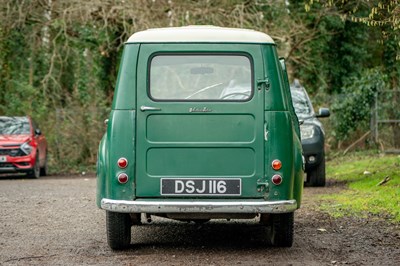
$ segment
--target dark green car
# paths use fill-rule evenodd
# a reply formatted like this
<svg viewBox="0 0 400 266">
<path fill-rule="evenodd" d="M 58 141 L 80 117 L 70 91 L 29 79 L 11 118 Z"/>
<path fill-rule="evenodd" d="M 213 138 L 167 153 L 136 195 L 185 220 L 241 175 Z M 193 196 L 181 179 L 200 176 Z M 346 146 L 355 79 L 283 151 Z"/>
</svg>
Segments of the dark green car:
<svg viewBox="0 0 400 266">
<path fill-rule="evenodd" d="M 97 205 L 107 212 L 107 231 L 108 243 L 112 249 L 128 248 L 131 240 L 131 225 L 140 225 L 142 213 L 148 217 L 152 215 L 187 221 L 206 221 L 210 219 L 251 219 L 258 217 L 261 223 L 271 227 L 271 242 L 277 246 L 291 246 L 293 242 L 293 213 L 300 207 L 303 185 L 303 162 L 298 121 L 293 108 L 286 71 L 276 52 L 276 45 L 268 35 L 256 31 L 205 26 L 191 26 L 187 27 L 156 29 L 139 32 L 132 35 L 125 45 L 111 112 L 108 121 L 107 131 L 100 143 L 97 167 Z"/>
</svg>

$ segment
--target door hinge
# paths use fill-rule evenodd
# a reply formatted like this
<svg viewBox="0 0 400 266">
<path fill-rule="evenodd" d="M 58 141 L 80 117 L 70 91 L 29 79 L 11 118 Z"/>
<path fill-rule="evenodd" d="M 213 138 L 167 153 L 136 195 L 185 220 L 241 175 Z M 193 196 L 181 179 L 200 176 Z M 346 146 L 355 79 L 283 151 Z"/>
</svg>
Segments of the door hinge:
<svg viewBox="0 0 400 266">
<path fill-rule="evenodd" d="M 270 81 L 268 77 L 264 78 L 266 79 L 258 79 L 257 81 L 258 89 L 261 90 L 262 85 L 265 84 L 265 88 L 267 91 L 270 87 Z"/>
</svg>

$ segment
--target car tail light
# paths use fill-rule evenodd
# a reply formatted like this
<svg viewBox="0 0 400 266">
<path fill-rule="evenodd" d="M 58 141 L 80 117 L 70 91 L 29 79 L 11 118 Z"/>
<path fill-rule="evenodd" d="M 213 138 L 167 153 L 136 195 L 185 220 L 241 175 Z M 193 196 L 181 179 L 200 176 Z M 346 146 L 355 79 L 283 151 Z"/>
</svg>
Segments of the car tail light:
<svg viewBox="0 0 400 266">
<path fill-rule="evenodd" d="M 124 184 L 128 182 L 128 178 L 129 179 L 127 174 L 123 173 L 122 173 L 118 175 L 118 179 L 119 183 Z"/>
<path fill-rule="evenodd" d="M 119 167 L 123 169 L 127 167 L 128 163 L 127 159 L 122 157 L 120 159 L 119 158 L 117 163 Z"/>
<path fill-rule="evenodd" d="M 277 159 L 275 160 L 273 160 L 272 164 L 272 168 L 277 171 L 281 169 L 282 165 L 281 161 Z"/>
<path fill-rule="evenodd" d="M 279 175 L 274 175 L 271 180 L 272 180 L 272 183 L 276 185 L 280 185 L 282 182 L 282 177 Z"/>
</svg>

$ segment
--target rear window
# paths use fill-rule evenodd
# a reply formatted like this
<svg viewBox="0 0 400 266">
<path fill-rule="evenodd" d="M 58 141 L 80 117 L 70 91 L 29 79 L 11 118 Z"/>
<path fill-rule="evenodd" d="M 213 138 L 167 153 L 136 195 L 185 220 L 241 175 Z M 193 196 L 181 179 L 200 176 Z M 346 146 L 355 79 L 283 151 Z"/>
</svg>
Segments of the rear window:
<svg viewBox="0 0 400 266">
<path fill-rule="evenodd" d="M 252 95 L 252 64 L 250 58 L 244 55 L 192 55 L 188 54 L 180 55 L 167 55 L 163 54 L 154 56 L 151 60 L 150 65 L 150 97 L 156 100 L 168 100 L 205 101 L 209 100 L 216 101 L 244 101 L 249 99 Z"/>
<path fill-rule="evenodd" d="M 292 89 L 291 92 L 293 104 L 295 111 L 297 115 L 310 115 L 312 110 L 307 99 L 307 97 L 304 91 L 302 90 L 296 89 Z"/>
<path fill-rule="evenodd" d="M 30 126 L 29 121 L 27 117 L 0 117 L 0 135 L 13 135 L 30 134 Z"/>
</svg>

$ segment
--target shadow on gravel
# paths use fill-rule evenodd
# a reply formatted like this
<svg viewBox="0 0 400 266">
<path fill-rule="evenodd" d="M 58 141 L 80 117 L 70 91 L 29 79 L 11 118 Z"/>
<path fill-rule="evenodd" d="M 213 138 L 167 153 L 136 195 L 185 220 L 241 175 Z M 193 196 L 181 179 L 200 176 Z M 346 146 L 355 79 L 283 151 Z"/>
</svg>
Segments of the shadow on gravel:
<svg viewBox="0 0 400 266">
<path fill-rule="evenodd" d="M 152 224 L 145 224 L 132 227 L 132 243 L 131 248 L 135 250 L 142 249 L 146 249 L 152 246 L 157 246 L 157 248 L 180 248 L 184 249 L 193 248 L 211 249 L 215 251 L 220 250 L 229 250 L 234 251 L 238 249 L 264 249 L 269 246 L 272 247 L 269 241 L 269 227 L 262 225 L 255 221 L 249 222 L 242 222 L 221 220 L 217 220 L 203 224 L 162 221 Z"/>
</svg>

